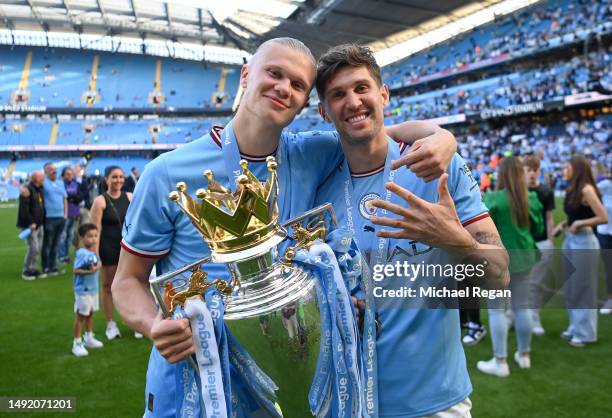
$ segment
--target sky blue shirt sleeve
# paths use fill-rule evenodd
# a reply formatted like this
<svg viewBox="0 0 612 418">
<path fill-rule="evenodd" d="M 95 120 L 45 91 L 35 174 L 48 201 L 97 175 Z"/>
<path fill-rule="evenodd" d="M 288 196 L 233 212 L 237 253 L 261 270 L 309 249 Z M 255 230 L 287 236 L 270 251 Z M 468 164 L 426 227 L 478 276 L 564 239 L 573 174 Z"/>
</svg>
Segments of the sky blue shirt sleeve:
<svg viewBox="0 0 612 418">
<path fill-rule="evenodd" d="M 320 186 L 338 166 L 342 160 L 343 156 L 342 148 L 340 142 L 337 132 L 333 131 L 311 131 L 294 134 L 296 148 L 291 152 L 298 153 L 303 162 L 310 168 L 311 175 L 318 179 L 317 186 Z"/>
<path fill-rule="evenodd" d="M 488 211 L 482 200 L 479 185 L 465 161 L 459 154 L 455 154 L 448 169 L 448 187 L 455 204 L 458 216 L 462 224 L 466 225 L 483 217 L 488 216 Z"/>
<path fill-rule="evenodd" d="M 124 223 L 123 232 L 122 247 L 128 251 L 142 257 L 158 258 L 164 256 L 170 249 L 174 233 L 173 208 L 171 204 L 177 206 L 168 199 L 168 192 L 175 189 L 170 185 L 164 157 L 160 157 L 146 166 L 136 186 Z"/>
</svg>

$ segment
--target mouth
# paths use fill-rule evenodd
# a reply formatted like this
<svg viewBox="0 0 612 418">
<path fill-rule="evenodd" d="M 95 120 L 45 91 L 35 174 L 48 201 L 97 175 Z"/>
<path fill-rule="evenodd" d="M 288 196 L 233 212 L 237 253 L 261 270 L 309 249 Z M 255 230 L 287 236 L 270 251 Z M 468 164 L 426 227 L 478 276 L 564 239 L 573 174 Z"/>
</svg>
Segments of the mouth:
<svg viewBox="0 0 612 418">
<path fill-rule="evenodd" d="M 348 123 L 349 124 L 357 124 L 363 121 L 369 117 L 371 113 L 367 112 L 361 112 L 357 114 L 356 114 L 344 119 L 344 121 Z"/>
<path fill-rule="evenodd" d="M 264 97 L 265 97 L 271 101 L 279 108 L 284 110 L 290 108 L 286 104 L 279 99 L 275 97 L 271 96 L 264 95 Z"/>
</svg>

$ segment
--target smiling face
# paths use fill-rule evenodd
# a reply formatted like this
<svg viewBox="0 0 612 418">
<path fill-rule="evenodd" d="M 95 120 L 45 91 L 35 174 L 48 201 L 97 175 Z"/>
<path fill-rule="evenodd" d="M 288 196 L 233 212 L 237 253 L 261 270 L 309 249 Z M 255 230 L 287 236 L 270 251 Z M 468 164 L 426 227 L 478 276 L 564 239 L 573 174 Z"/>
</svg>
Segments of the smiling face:
<svg viewBox="0 0 612 418">
<path fill-rule="evenodd" d="M 112 170 L 106 178 L 107 185 L 110 191 L 117 191 L 121 190 L 122 186 L 124 185 L 125 179 L 124 174 L 122 170 L 118 168 Z"/>
<path fill-rule="evenodd" d="M 364 66 L 357 67 L 345 66 L 335 72 L 326 85 L 323 102 L 319 106 L 319 110 L 322 116 L 333 122 L 342 139 L 354 144 L 368 142 L 384 134 L 384 109 L 389 100 L 389 92 L 387 86 L 378 84 L 368 69 Z"/>
<path fill-rule="evenodd" d="M 87 231 L 83 237 L 81 239 L 84 246 L 84 247 L 89 248 L 95 248 L 96 245 L 98 241 L 98 236 L 99 234 L 97 229 L 92 229 L 88 231 Z"/>
<path fill-rule="evenodd" d="M 315 77 L 315 70 L 313 62 L 301 51 L 289 47 L 282 44 L 272 42 L 262 47 L 252 59 L 250 63 L 241 69 L 241 86 L 245 89 L 240 108 L 244 111 L 256 116 L 260 120 L 265 121 L 281 128 L 287 126 L 301 110 L 306 103 Z"/>
</svg>

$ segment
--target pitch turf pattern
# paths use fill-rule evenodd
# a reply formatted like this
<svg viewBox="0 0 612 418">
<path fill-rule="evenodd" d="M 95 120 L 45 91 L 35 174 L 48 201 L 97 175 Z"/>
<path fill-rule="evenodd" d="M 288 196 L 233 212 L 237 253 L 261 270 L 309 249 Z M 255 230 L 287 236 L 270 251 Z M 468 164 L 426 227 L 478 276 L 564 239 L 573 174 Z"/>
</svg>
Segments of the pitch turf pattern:
<svg viewBox="0 0 612 418">
<path fill-rule="evenodd" d="M 76 414 L 56 413 L 9 414 L 16 417 L 140 417 L 144 409 L 144 389 L 146 369 L 151 343 L 146 340 L 136 340 L 124 325 L 119 324 L 124 338 L 107 342 L 104 336 L 105 325 L 101 311 L 94 318 L 96 335 L 105 343 L 104 349 L 90 350 L 89 357 L 77 358 L 71 354 L 73 303 L 71 267 L 65 275 L 27 282 L 20 278 L 25 245 L 17 239 L 16 207 L 0 207 L 0 300 L 3 324 L 0 329 L 0 396 L 76 397 Z M 532 348 L 532 370 L 521 370 L 510 361 L 511 375 L 504 379 L 484 375 L 476 370 L 476 361 L 491 358 L 490 337 L 486 337 L 480 345 L 466 348 L 469 369 L 474 388 L 472 395 L 474 417 L 612 417 L 612 404 L 609 400 L 612 371 L 612 316 L 599 316 L 599 343 L 580 349 L 572 348 L 558 337 L 568 324 L 565 310 L 544 310 L 542 315 L 547 334 L 543 337 L 534 337 Z M 512 355 L 516 346 L 514 333 L 510 331 L 508 352 Z M 293 373 L 289 366 L 286 373 Z M 557 208 L 563 207 L 558 201 Z"/>
</svg>

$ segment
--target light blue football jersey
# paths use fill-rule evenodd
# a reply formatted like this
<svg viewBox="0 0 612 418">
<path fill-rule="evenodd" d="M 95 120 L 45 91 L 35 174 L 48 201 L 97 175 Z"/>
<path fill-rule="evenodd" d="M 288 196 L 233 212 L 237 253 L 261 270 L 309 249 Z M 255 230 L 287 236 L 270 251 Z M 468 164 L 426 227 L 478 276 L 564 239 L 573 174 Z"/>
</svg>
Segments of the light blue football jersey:
<svg viewBox="0 0 612 418">
<path fill-rule="evenodd" d="M 176 182 L 185 181 L 192 197 L 197 189 L 207 187 L 208 183 L 203 174 L 206 169 L 212 170 L 217 181 L 234 189 L 234 182 L 230 178 L 223 154 L 223 137 L 229 130 L 235 143 L 233 130 L 214 129 L 210 133 L 189 144 L 160 156 L 146 166 L 138 182 L 124 223 L 122 246 L 124 250 L 142 257 L 158 259 L 156 266 L 158 275 L 171 271 L 210 254 L 208 247 L 189 219 L 167 195 L 176 189 Z M 334 169 L 341 158 L 341 148 L 335 132 L 310 132 L 298 134 L 282 133 L 276 155 L 278 164 L 280 221 L 285 221 L 312 208 L 317 188 Z M 175 391 L 185 383 L 182 364 L 171 365 L 153 348 L 148 366 L 146 391 L 145 416 L 164 417 L 177 416 L 182 401 Z M 266 180 L 268 176 L 264 162 L 258 162 L 247 156 L 240 156 L 251 161 L 248 166 L 260 180 Z M 206 269 L 212 278 L 228 278 L 229 274 L 223 265 L 209 264 Z"/>
<path fill-rule="evenodd" d="M 78 294 L 91 293 L 98 293 L 98 272 L 84 275 L 74 274 L 73 282 L 74 286 L 74 292 Z M 80 269 L 89 270 L 97 264 L 99 259 L 95 253 L 85 248 L 80 248 L 76 251 L 73 269 Z"/>
<path fill-rule="evenodd" d="M 427 300 L 408 301 L 404 298 L 375 298 L 376 312 L 382 327 L 376 343 L 377 352 L 379 416 L 408 418 L 426 416 L 444 410 L 466 398 L 472 390 L 461 340 L 458 310 L 452 309 L 428 309 Z M 370 206 L 368 202 L 376 198 L 384 200 L 385 190 L 382 186 L 386 180 L 384 170 L 375 170 L 368 175 L 351 176 L 354 198 L 350 218 L 361 217 L 360 222 L 354 222 L 356 241 L 372 270 L 379 238 L 374 238 L 376 227 L 369 220 L 369 215 L 396 217 L 396 215 L 376 213 L 381 210 Z M 459 219 L 466 225 L 488 216 L 486 208 L 482 202 L 478 186 L 464 160 L 457 154 L 453 158 L 448 170 L 448 186 L 455 203 Z M 451 258 L 446 252 L 415 241 L 392 239 L 386 242 L 383 263 L 390 264 L 406 261 L 410 263 L 448 263 Z M 347 207 L 345 197 L 346 165 L 340 164 L 335 172 L 318 191 L 316 203 L 332 202 L 340 225 L 347 226 Z M 437 181 L 426 183 L 403 166 L 394 173 L 394 182 L 429 202 L 437 202 Z M 431 277 L 416 280 L 412 282 L 404 277 L 387 277 L 372 284 L 383 289 L 396 289 L 402 286 L 413 287 L 438 285 L 455 286 L 454 280 Z M 407 203 L 395 195 L 390 195 L 390 202 L 406 207 Z M 398 147 L 395 143 L 389 141 L 389 147 Z"/>
</svg>

